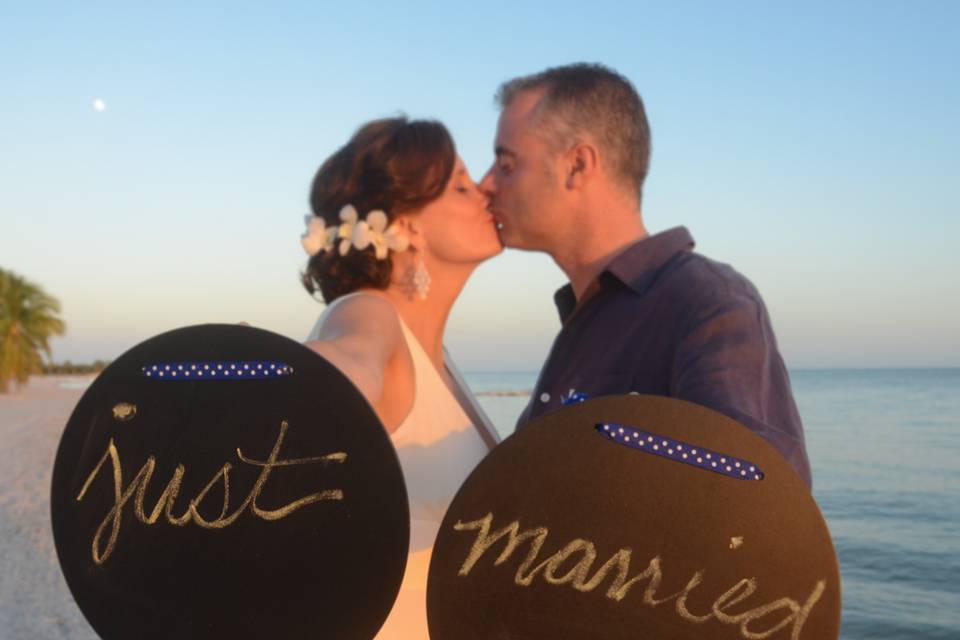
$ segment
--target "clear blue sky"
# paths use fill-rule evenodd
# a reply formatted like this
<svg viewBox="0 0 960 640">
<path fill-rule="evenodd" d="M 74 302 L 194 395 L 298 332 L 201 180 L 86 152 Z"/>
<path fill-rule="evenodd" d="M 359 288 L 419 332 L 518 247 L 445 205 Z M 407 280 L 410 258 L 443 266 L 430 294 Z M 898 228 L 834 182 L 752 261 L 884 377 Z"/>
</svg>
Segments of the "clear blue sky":
<svg viewBox="0 0 960 640">
<path fill-rule="evenodd" d="M 497 113 L 491 97 L 500 81 L 549 66 L 581 60 L 604 62 L 631 78 L 645 100 L 653 131 L 654 155 L 643 207 L 649 229 L 657 232 L 682 223 L 690 228 L 702 253 L 733 265 L 753 280 L 766 300 L 789 367 L 960 366 L 960 254 L 955 246 L 960 200 L 960 2 L 698 3 L 513 3 L 225 3 L 198 7 L 191 3 L 5 3 L 0 13 L 0 264 L 43 285 L 61 300 L 70 332 L 53 343 L 56 360 L 112 358 L 148 336 L 188 323 L 242 320 L 302 339 L 320 310 L 297 283 L 305 257 L 298 245 L 309 182 L 319 163 L 367 119 L 403 112 L 446 121 L 476 178 L 489 166 Z M 558 327 L 551 293 L 565 278 L 547 257 L 511 251 L 480 267 L 454 311 L 447 343 L 464 370 L 537 370 Z"/>
</svg>

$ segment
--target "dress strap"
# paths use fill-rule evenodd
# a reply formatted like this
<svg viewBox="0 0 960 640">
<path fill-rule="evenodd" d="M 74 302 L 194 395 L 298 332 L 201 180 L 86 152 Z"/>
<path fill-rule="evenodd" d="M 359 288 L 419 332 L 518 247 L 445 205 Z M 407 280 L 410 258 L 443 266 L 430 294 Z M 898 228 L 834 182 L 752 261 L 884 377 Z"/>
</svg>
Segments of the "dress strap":
<svg viewBox="0 0 960 640">
<path fill-rule="evenodd" d="M 492 422 L 476 398 L 470 391 L 462 375 L 444 348 L 446 369 L 454 383 L 455 387 L 454 395 L 482 439 L 488 450 L 493 450 L 500 441 L 500 437 Z"/>
</svg>

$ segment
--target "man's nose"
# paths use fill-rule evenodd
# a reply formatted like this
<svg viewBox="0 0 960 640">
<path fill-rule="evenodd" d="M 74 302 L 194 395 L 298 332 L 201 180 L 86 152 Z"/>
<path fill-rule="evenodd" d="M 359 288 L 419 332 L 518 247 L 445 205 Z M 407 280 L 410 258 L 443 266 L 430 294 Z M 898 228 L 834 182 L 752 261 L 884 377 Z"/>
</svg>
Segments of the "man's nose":
<svg viewBox="0 0 960 640">
<path fill-rule="evenodd" d="M 492 198 L 494 196 L 496 189 L 495 181 L 493 177 L 493 167 L 491 167 L 482 178 L 478 186 L 479 190 L 488 198 Z"/>
</svg>

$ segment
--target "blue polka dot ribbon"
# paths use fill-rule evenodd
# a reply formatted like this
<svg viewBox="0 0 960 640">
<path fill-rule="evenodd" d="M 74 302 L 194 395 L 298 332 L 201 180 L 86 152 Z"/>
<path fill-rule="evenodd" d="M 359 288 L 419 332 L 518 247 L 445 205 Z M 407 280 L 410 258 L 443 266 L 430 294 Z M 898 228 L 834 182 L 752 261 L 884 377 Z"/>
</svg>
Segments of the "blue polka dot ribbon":
<svg viewBox="0 0 960 640">
<path fill-rule="evenodd" d="M 598 432 L 615 443 L 633 448 L 654 455 L 740 480 L 762 480 L 765 474 L 759 467 L 750 461 L 735 457 L 626 425 L 613 423 L 600 423 L 595 426 Z"/>
<path fill-rule="evenodd" d="M 149 364 L 141 368 L 143 375 L 148 378 L 167 381 L 200 380 L 272 379 L 287 376 L 293 374 L 293 368 L 283 362 L 267 361 L 205 361 L 201 362 L 174 362 Z"/>
</svg>

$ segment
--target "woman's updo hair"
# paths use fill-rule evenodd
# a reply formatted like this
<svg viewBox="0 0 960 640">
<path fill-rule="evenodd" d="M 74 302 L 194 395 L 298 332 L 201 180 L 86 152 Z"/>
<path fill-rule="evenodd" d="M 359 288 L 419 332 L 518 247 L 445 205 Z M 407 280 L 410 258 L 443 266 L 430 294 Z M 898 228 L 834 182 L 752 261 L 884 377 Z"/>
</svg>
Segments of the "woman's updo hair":
<svg viewBox="0 0 960 640">
<path fill-rule="evenodd" d="M 452 138 L 445 126 L 438 122 L 397 117 L 369 122 L 358 130 L 348 143 L 325 161 L 314 178 L 310 196 L 310 203 L 313 214 L 324 219 L 327 228 L 340 225 L 339 211 L 348 203 L 356 207 L 360 221 L 371 211 L 380 209 L 386 213 L 389 226 L 398 215 L 422 208 L 443 193 L 455 167 L 456 153 Z M 319 289 L 325 302 L 329 303 L 341 296 L 362 288 L 386 289 L 390 281 L 393 263 L 391 250 L 385 260 L 377 260 L 372 246 L 362 250 L 352 248 L 342 257 L 335 244 L 333 251 L 320 251 L 310 259 L 301 281 L 312 295 Z"/>
</svg>

